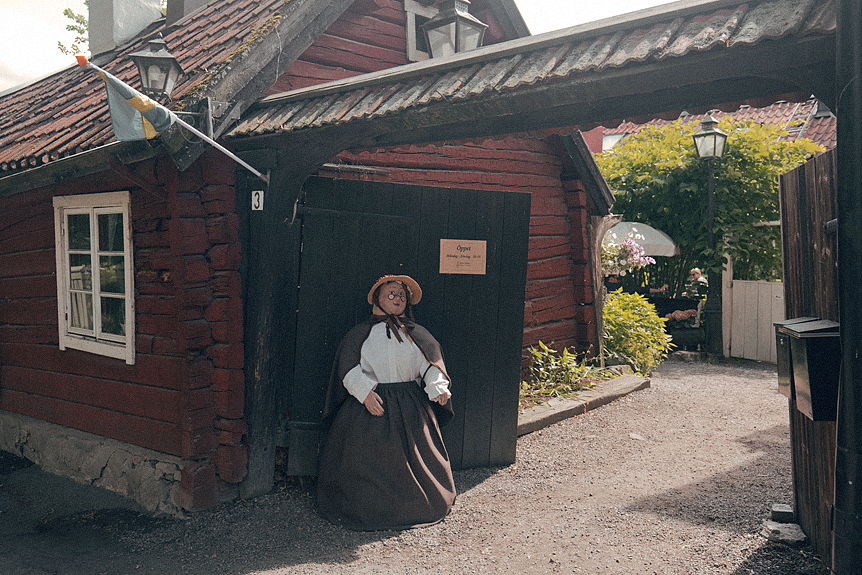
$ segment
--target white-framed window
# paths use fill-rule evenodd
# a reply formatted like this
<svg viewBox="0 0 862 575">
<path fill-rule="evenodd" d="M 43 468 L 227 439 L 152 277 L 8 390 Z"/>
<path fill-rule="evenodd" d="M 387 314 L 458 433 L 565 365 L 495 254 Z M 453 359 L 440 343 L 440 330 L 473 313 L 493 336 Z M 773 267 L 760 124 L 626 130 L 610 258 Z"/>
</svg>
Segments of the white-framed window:
<svg viewBox="0 0 862 575">
<path fill-rule="evenodd" d="M 407 45 L 407 56 L 409 61 L 418 61 L 430 59 L 430 53 L 427 46 L 426 40 L 420 26 L 438 14 L 438 8 L 435 6 L 425 6 L 416 0 L 405 0 L 404 6 L 407 17 L 406 35 Z"/>
<path fill-rule="evenodd" d="M 57 269 L 59 343 L 61 351 L 70 348 L 125 360 L 127 364 L 134 364 L 134 274 L 129 191 L 54 197 L 53 201 L 55 221 L 55 238 Z"/>
</svg>

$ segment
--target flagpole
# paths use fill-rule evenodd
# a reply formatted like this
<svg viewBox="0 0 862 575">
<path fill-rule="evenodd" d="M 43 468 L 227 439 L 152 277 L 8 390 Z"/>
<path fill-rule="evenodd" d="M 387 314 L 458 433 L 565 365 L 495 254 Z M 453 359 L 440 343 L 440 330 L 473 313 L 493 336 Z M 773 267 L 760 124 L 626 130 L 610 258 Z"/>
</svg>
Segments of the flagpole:
<svg viewBox="0 0 862 575">
<path fill-rule="evenodd" d="M 109 109 L 111 105 L 111 91 L 108 77 L 130 93 L 145 100 L 151 105 L 143 110 L 133 105 L 131 106 L 141 114 L 152 108 L 162 109 L 175 122 L 181 125 L 234 160 L 247 169 L 269 186 L 269 174 L 264 175 L 211 138 L 181 119 L 172 111 L 142 95 L 138 91 L 119 80 L 92 63 L 84 55 L 76 55 L 79 66 L 94 70 L 101 74 L 108 90 L 109 100 Z M 117 131 L 116 123 L 114 129 L 118 139 L 122 139 Z M 155 131 L 159 133 L 167 129 L 166 127 Z M 123 98 L 128 102 L 129 94 Z M 144 139 L 132 137 L 126 139 Z M 111 108 L 112 121 L 114 112 Z M 152 138 L 153 134 L 145 137 Z M 118 87 L 114 86 L 115 92 Z"/>
<path fill-rule="evenodd" d="M 184 127 L 202 139 L 233 159 L 267 184 L 269 186 L 269 174 L 264 175 L 237 156 L 208 136 L 192 126 L 174 114 L 175 122 Z"/>
</svg>

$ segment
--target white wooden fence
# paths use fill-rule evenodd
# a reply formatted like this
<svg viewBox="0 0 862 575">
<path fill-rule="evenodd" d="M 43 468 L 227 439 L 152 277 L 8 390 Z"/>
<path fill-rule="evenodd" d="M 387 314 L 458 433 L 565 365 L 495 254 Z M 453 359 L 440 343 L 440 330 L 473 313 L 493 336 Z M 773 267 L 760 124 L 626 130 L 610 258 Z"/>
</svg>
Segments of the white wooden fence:
<svg viewBox="0 0 862 575">
<path fill-rule="evenodd" d="M 776 363 L 776 356 L 774 322 L 785 320 L 783 283 L 776 282 L 732 280 L 732 269 L 729 273 L 725 272 L 723 279 L 723 339 L 725 356 L 757 360 L 767 362 Z"/>
</svg>

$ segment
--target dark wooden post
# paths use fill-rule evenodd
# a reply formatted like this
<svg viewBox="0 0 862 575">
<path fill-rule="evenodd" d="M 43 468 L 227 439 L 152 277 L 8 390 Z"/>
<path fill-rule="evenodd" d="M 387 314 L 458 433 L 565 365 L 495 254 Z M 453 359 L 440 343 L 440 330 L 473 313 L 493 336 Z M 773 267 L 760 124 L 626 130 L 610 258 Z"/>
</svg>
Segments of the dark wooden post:
<svg viewBox="0 0 862 575">
<path fill-rule="evenodd" d="M 862 166 L 862 5 L 856 0 L 838 0 L 836 78 L 837 99 L 836 114 L 838 122 L 837 141 L 838 160 L 837 165 L 839 219 L 838 239 L 840 331 L 842 356 L 837 421 L 837 443 L 835 485 L 835 500 L 833 508 L 833 538 L 832 571 L 840 575 L 859 572 L 859 558 L 862 554 L 862 420 L 862 359 L 858 350 L 862 339 L 862 314 L 858 306 L 858 290 L 862 282 L 862 266 L 858 255 L 862 252 Z"/>
</svg>

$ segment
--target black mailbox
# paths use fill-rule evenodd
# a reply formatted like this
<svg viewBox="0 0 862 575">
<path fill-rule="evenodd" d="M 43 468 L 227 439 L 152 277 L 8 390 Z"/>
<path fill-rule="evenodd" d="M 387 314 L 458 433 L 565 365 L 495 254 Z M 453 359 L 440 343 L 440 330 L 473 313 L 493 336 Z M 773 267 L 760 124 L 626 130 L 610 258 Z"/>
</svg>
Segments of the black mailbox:
<svg viewBox="0 0 862 575">
<path fill-rule="evenodd" d="M 790 336 L 790 345 L 794 391 L 797 409 L 814 421 L 835 421 L 837 414 L 838 387 L 840 368 L 840 357 L 839 324 L 829 320 L 815 320 L 786 325 L 778 328 L 779 333 Z"/>
<path fill-rule="evenodd" d="M 778 381 L 778 388 L 779 392 L 787 397 L 792 399 L 794 396 L 793 375 L 791 357 L 790 336 L 785 333 L 781 333 L 780 328 L 799 323 L 814 321 L 818 319 L 813 317 L 801 317 L 782 321 L 774 322 L 776 342 L 776 350 Z"/>
</svg>

